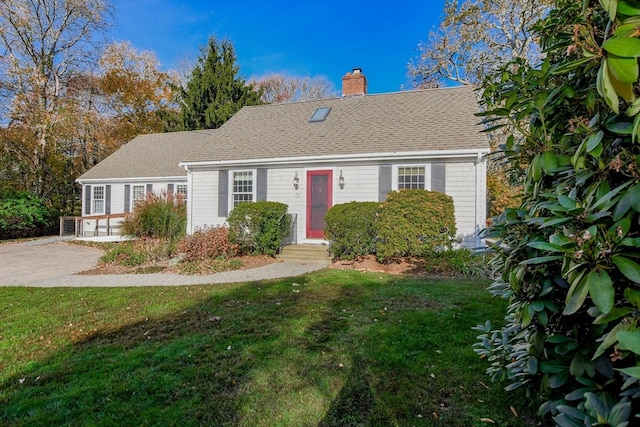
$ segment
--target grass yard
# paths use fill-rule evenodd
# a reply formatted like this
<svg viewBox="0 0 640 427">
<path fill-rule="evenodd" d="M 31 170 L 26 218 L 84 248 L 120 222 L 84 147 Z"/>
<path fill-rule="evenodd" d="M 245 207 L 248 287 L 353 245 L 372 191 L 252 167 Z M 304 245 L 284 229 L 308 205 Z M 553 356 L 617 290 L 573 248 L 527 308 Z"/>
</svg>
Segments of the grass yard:
<svg viewBox="0 0 640 427">
<path fill-rule="evenodd" d="M 489 282 L 478 280 L 432 280 L 330 269 L 294 279 L 239 284 L 161 288 L 0 288 L 0 425 L 97 425 L 328 426 L 537 426 L 526 416 L 536 411 L 520 393 L 505 393 L 500 385 L 492 385 L 484 374 L 486 364 L 471 350 L 477 334 L 470 328 L 489 319 L 499 323 L 507 303 L 491 298 L 485 289 Z"/>
</svg>

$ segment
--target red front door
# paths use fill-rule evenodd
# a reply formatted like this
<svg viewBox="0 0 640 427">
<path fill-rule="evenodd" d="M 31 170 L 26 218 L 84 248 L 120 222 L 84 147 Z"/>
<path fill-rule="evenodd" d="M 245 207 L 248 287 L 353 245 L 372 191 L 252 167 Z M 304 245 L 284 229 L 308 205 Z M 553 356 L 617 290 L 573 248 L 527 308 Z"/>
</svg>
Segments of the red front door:
<svg viewBox="0 0 640 427">
<path fill-rule="evenodd" d="M 332 205 L 332 170 L 320 170 L 316 171 L 307 171 L 307 213 L 306 230 L 308 238 L 323 238 L 324 221 L 326 213 Z"/>
</svg>

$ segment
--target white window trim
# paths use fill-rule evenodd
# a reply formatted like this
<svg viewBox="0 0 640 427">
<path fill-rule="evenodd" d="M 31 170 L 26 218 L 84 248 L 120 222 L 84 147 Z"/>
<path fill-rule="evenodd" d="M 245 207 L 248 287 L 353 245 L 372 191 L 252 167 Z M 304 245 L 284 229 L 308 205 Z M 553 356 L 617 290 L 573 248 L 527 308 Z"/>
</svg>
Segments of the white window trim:
<svg viewBox="0 0 640 427">
<path fill-rule="evenodd" d="M 135 196 L 135 187 L 143 187 L 142 198 L 146 197 L 147 189 L 147 184 L 140 184 L 136 183 L 131 185 L 131 195 L 130 206 L 132 210 L 135 208 L 136 201 Z"/>
<path fill-rule="evenodd" d="M 398 191 L 399 189 L 399 182 L 398 177 L 400 168 L 407 168 L 424 167 L 425 175 L 425 190 L 431 190 L 431 166 L 430 162 L 425 164 L 402 164 L 394 165 L 393 170 L 392 182 L 392 186 L 393 190 Z"/>
<path fill-rule="evenodd" d="M 91 189 L 92 194 L 91 195 L 91 211 L 93 215 L 104 215 L 106 206 L 106 185 L 94 185 Z M 95 204 L 96 200 L 102 200 L 102 211 L 95 210 Z M 102 199 L 96 199 L 95 195 L 98 188 L 102 188 Z"/>
<path fill-rule="evenodd" d="M 228 201 L 229 213 L 234 209 L 233 191 L 234 177 L 234 173 L 243 172 L 251 172 L 252 176 L 252 202 L 255 202 L 257 198 L 257 169 L 235 169 L 229 170 L 228 197 Z"/>
<path fill-rule="evenodd" d="M 174 183 L 174 194 L 182 194 L 185 201 L 188 199 L 188 184 L 186 183 L 180 182 L 182 183 Z M 181 186 L 183 186 L 185 190 L 183 193 L 179 192 L 177 188 Z"/>
</svg>

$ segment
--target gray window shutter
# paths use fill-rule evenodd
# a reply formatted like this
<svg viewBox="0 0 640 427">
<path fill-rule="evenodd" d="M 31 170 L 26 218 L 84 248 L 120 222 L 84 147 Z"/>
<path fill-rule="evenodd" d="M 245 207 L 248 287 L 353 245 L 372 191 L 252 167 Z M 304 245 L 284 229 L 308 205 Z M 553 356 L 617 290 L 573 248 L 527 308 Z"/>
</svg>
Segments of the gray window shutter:
<svg viewBox="0 0 640 427">
<path fill-rule="evenodd" d="M 90 216 L 91 212 L 91 186 L 86 184 L 85 189 L 85 214 Z"/>
<path fill-rule="evenodd" d="M 151 184 L 147 184 L 146 189 L 146 193 L 148 194 L 152 192 L 153 190 L 153 185 Z"/>
<path fill-rule="evenodd" d="M 218 217 L 228 217 L 228 197 L 229 175 L 229 170 L 220 170 L 219 173 L 218 198 Z"/>
<path fill-rule="evenodd" d="M 105 214 L 110 216 L 111 212 L 111 185 L 106 185 L 105 188 Z"/>
<path fill-rule="evenodd" d="M 445 193 L 446 187 L 446 163 L 433 163 L 431 166 L 431 191 L 435 191 Z"/>
<path fill-rule="evenodd" d="M 257 178 L 256 189 L 257 189 L 256 196 L 257 201 L 267 201 L 267 168 L 258 168 L 257 171 L 257 175 L 256 180 Z"/>
<path fill-rule="evenodd" d="M 379 175 L 378 179 L 379 191 L 378 201 L 382 202 L 386 200 L 387 195 L 392 189 L 392 165 L 379 165 Z"/>
<path fill-rule="evenodd" d="M 131 194 L 131 186 L 127 184 L 127 185 L 124 186 L 124 210 L 125 214 L 130 212 Z"/>
<path fill-rule="evenodd" d="M 167 192 L 171 194 L 172 193 L 174 192 L 174 184 L 168 184 L 167 187 Z"/>
</svg>

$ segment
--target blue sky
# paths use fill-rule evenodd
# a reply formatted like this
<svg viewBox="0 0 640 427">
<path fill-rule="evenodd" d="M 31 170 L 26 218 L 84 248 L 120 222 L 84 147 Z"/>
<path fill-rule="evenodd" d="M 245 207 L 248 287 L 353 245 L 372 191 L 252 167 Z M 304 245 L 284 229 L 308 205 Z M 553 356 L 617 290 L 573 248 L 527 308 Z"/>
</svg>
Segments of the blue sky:
<svg viewBox="0 0 640 427">
<path fill-rule="evenodd" d="M 129 40 L 137 50 L 150 50 L 155 52 L 163 69 L 177 69 L 184 60 L 193 60 L 199 56 L 199 48 L 207 43 L 209 36 L 229 39 L 234 43 L 241 75 L 247 78 L 256 78 L 275 73 L 284 73 L 296 76 L 324 76 L 333 82 L 338 91 L 341 86 L 341 76 L 356 67 L 361 67 L 367 77 L 370 93 L 394 92 L 411 86 L 407 77 L 407 62 L 416 56 L 418 43 L 426 40 L 430 30 L 438 26 L 445 0 L 375 1 L 347 0 L 337 1 L 331 0 L 308 2 L 241 0 L 227 1 L 205 0 L 114 0 L 117 18 L 110 38 L 119 41 Z"/>
</svg>

